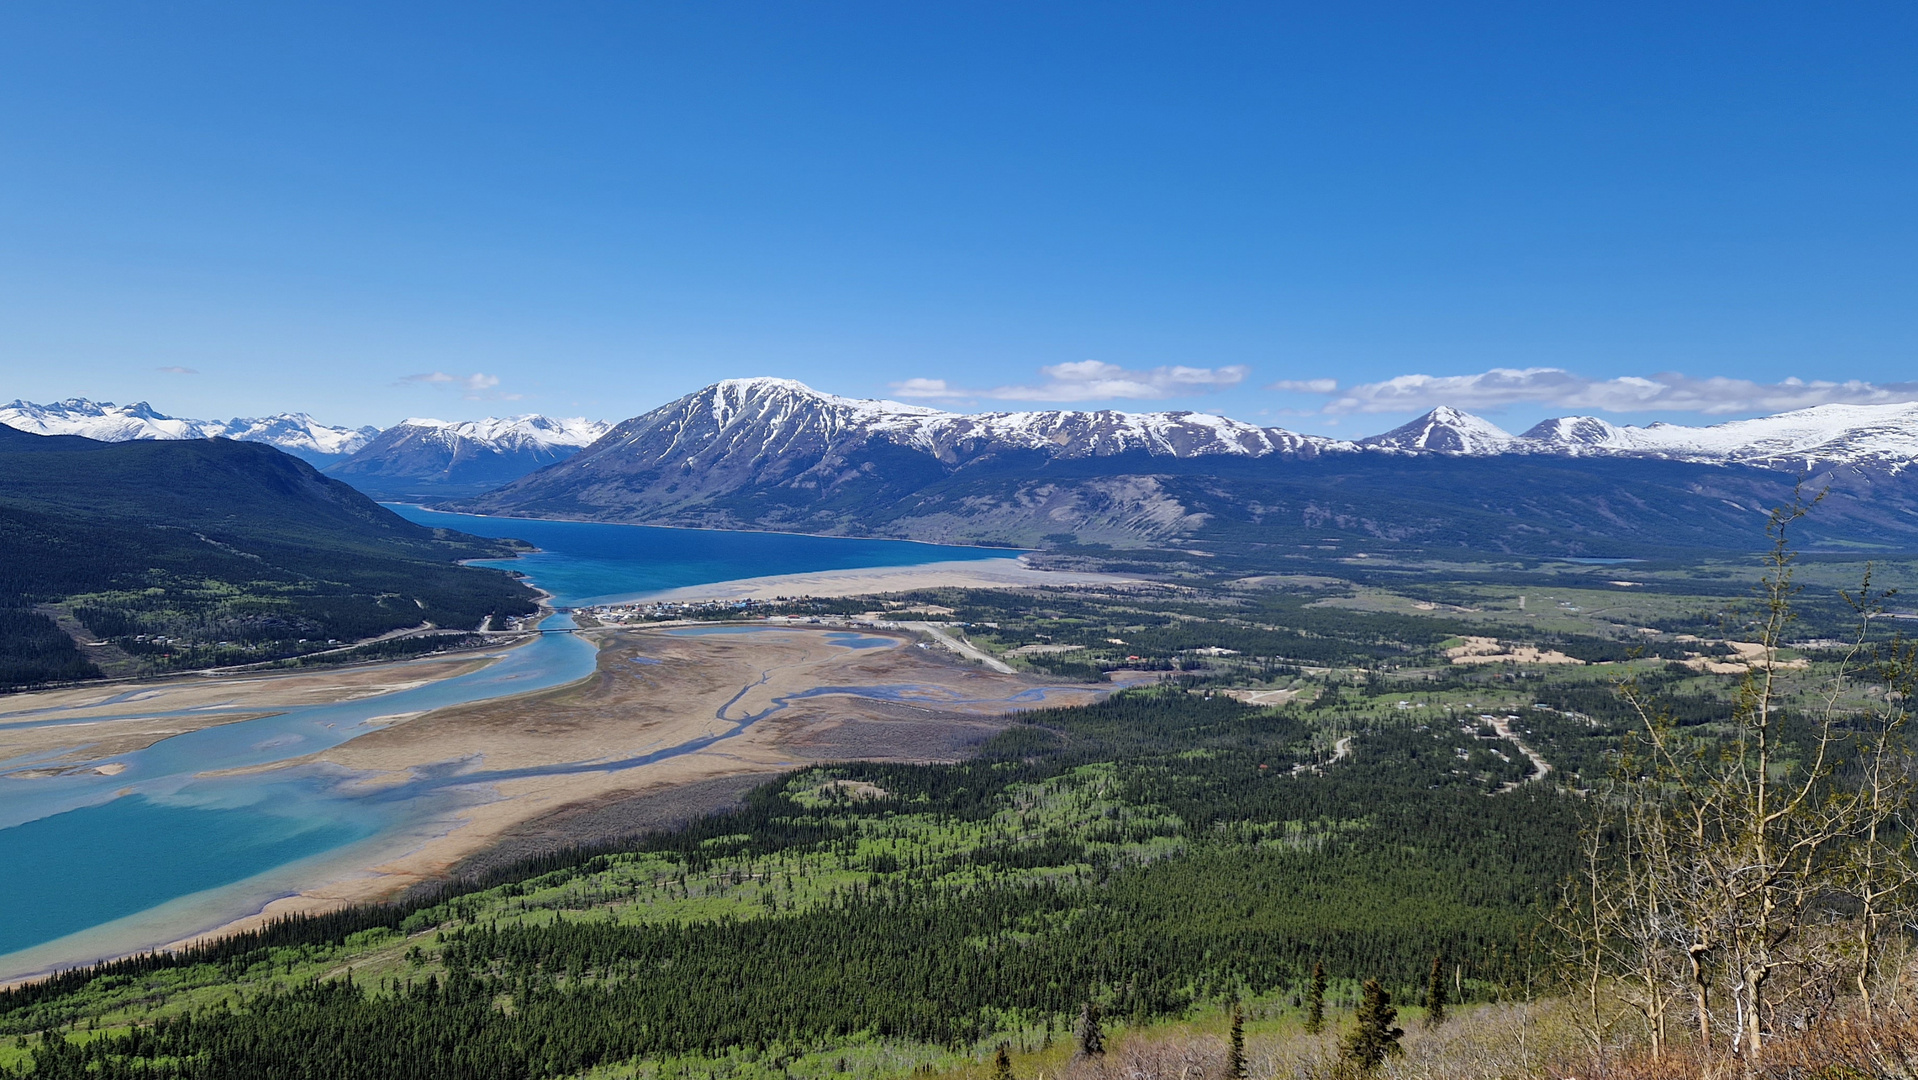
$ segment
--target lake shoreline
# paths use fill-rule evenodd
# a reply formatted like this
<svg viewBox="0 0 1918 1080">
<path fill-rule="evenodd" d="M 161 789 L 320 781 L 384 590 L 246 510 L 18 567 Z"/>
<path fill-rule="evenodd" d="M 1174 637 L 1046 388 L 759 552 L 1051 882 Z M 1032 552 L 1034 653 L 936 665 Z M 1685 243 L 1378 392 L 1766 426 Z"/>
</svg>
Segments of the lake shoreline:
<svg viewBox="0 0 1918 1080">
<path fill-rule="evenodd" d="M 898 643 L 888 648 L 849 648 L 837 643 L 837 631 L 726 623 L 718 634 L 643 628 L 586 631 L 600 645 L 591 675 L 564 684 L 405 717 L 302 760 L 356 774 L 368 791 L 414 785 L 453 761 L 466 761 L 436 789 L 462 794 L 459 804 L 365 845 L 282 867 L 238 887 L 252 896 L 241 913 L 203 921 L 194 932 L 132 940 L 136 930 L 104 924 L 80 934 L 97 934 L 97 945 L 72 941 L 0 977 L 6 986 L 156 948 L 168 952 L 254 929 L 279 918 L 399 900 L 524 857 L 570 846 L 616 842 L 728 808 L 744 791 L 794 769 L 829 760 L 959 760 L 1006 725 L 1011 711 L 1096 699 L 1113 690 L 992 673 L 908 645 L 906 634 L 878 632 Z M 183 897 L 177 902 L 190 911 L 210 911 L 210 897 Z M 819 691 L 862 686 L 894 692 L 885 700 L 851 690 Z M 165 924 L 156 908 L 141 925 Z"/>
<path fill-rule="evenodd" d="M 605 603 L 639 603 L 753 600 L 772 600 L 784 597 L 840 597 L 903 592 L 937 588 L 1035 588 L 1096 585 L 1136 585 L 1145 583 L 1142 579 L 1102 573 L 1044 570 L 1031 566 L 1023 555 L 1009 558 L 954 561 L 897 566 L 830 570 L 771 575 L 659 590 Z"/>
<path fill-rule="evenodd" d="M 860 536 L 783 530 L 659 524 L 655 523 L 522 515 L 496 515 L 449 509 L 424 503 L 391 501 L 380 501 L 379 505 L 387 508 L 404 507 L 428 512 L 481 518 L 492 521 L 524 521 L 617 526 L 690 532 L 742 533 L 756 535 L 791 536 L 838 540 L 873 541 L 1008 552 L 1008 557 L 1034 552 L 1039 549 L 914 539 L 907 537 L 879 536 Z"/>
</svg>

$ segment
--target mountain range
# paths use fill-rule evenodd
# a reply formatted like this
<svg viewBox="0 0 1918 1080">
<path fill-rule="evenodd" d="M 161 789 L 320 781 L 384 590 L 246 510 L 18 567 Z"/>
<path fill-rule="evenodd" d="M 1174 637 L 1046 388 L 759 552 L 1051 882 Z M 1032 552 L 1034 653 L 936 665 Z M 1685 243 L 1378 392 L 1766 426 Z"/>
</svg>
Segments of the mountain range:
<svg viewBox="0 0 1918 1080">
<path fill-rule="evenodd" d="M 724 380 L 622 424 L 576 455 L 452 508 L 495 514 L 896 536 L 927 540 L 1029 544 L 1075 540 L 1132 543 L 1232 536 L 1251 542 L 1312 543 L 1333 536 L 1575 554 L 1632 546 L 1710 547 L 1748 542 L 1766 509 L 1788 498 L 1798 473 L 1834 490 L 1820 521 L 1834 538 L 1910 547 L 1918 536 L 1918 491 L 1906 468 L 1918 454 L 1918 405 L 1825 407 L 1712 427 L 1618 427 L 1589 417 L 1550 421 L 1516 437 L 1471 414 L 1442 408 L 1392 431 L 1356 442 L 1313 436 L 1197 412 L 1040 411 L 969 414 L 822 394 L 789 379 Z"/>
<path fill-rule="evenodd" d="M 0 408 L 0 425 L 39 435 L 75 435 L 101 442 L 196 439 L 222 437 L 242 441 L 266 443 L 319 466 L 345 459 L 365 446 L 380 430 L 373 427 L 348 428 L 322 425 L 305 413 L 283 413 L 261 418 L 235 418 L 224 422 L 169 417 L 144 402 L 123 405 L 72 398 L 45 405 L 16 400 Z"/>
<path fill-rule="evenodd" d="M 556 419 L 535 415 L 452 422 L 417 417 L 384 430 L 370 426 L 353 428 L 322 425 L 304 412 L 218 421 L 177 418 L 159 412 L 143 401 L 128 406 L 73 398 L 48 405 L 17 400 L 0 408 L 0 425 L 40 435 L 73 435 L 104 442 L 223 438 L 269 444 L 340 477 L 371 494 L 383 497 L 475 495 L 570 455 L 605 433 L 610 424 L 578 418 Z"/>
<path fill-rule="evenodd" d="M 1017 411 L 973 414 L 821 393 L 791 379 L 728 379 L 616 425 L 533 415 L 460 422 L 412 419 L 386 430 L 329 428 L 301 414 L 219 423 L 168 418 L 146 406 L 97 405 L 79 398 L 46 407 L 17 402 L 0 410 L 0 424 L 111 440 L 224 436 L 272 443 L 306 458 L 330 451 L 323 471 L 380 498 L 409 498 L 484 513 L 715 527 L 764 528 L 986 543 L 1147 542 L 1225 535 L 1318 541 L 1333 536 L 1573 553 L 1620 545 L 1717 546 L 1751 534 L 1753 514 L 1784 499 L 1800 476 L 1833 491 L 1820 520 L 1835 540 L 1918 547 L 1918 403 L 1824 406 L 1704 427 L 1658 423 L 1636 428 L 1581 415 L 1552 419 L 1515 435 L 1480 417 L 1444 406 L 1391 431 L 1353 441 L 1310 435 L 1201 412 Z"/>
<path fill-rule="evenodd" d="M 569 457 L 602 437 L 611 425 L 581 418 L 559 419 L 530 415 L 456 422 L 413 418 L 380 432 L 350 457 L 329 466 L 325 472 L 381 499 L 441 498 L 482 493 Z"/>
</svg>

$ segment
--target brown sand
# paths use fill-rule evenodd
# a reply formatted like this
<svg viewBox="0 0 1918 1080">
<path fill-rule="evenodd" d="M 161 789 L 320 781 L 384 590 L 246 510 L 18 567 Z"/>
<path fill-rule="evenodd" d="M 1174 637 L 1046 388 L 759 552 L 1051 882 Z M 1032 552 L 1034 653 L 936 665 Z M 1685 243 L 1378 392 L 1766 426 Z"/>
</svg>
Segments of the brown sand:
<svg viewBox="0 0 1918 1080">
<path fill-rule="evenodd" d="M 142 749 L 171 736 L 263 716 L 287 706 L 331 703 L 403 690 L 475 670 L 489 662 L 477 655 L 352 668 L 265 676 L 223 677 L 201 676 L 0 696 L 0 725 L 33 721 L 32 726 L 0 726 L 0 762 L 30 754 L 50 754 L 47 767 L 11 773 L 23 779 L 81 768 L 111 773 L 112 767 L 97 768 L 92 761 Z M 207 710 L 193 715 L 139 715 L 188 711 Z"/>
<path fill-rule="evenodd" d="M 744 599 L 771 600 L 787 597 L 843 597 L 938 588 L 1023 588 L 1053 586 L 1139 584 L 1139 579 L 1102 573 L 1040 570 L 1033 567 L 1023 558 L 947 562 L 895 567 L 849 569 L 760 577 L 681 588 L 644 595 L 643 600 L 657 602 L 727 601 Z"/>
<path fill-rule="evenodd" d="M 895 647 L 854 650 L 831 644 L 825 630 L 768 628 L 749 633 L 684 636 L 644 629 L 594 632 L 602 644 L 595 675 L 579 683 L 520 697 L 439 710 L 354 739 L 309 758 L 368 773 L 367 784 L 400 783 L 415 769 L 457 761 L 474 774 L 526 769 L 531 775 L 483 783 L 492 800 L 462 811 L 432 840 L 371 867 L 317 883 L 217 932 L 245 929 L 277 916 L 387 898 L 446 878 L 571 844 L 599 843 L 670 825 L 730 804 L 753 785 L 807 763 L 847 760 L 955 761 L 1004 727 L 1012 694 L 1050 686 L 1050 704 L 1082 704 L 1097 700 L 1113 689 L 988 672 L 915 647 L 901 634 Z M 799 699 L 733 736 L 696 750 L 644 764 L 624 764 L 633 758 L 729 731 L 738 719 L 772 708 L 776 698 L 819 687 L 876 685 L 923 687 L 922 699 L 901 703 L 836 694 Z M 540 774 L 540 769 L 604 761 L 606 769 Z"/>
</svg>

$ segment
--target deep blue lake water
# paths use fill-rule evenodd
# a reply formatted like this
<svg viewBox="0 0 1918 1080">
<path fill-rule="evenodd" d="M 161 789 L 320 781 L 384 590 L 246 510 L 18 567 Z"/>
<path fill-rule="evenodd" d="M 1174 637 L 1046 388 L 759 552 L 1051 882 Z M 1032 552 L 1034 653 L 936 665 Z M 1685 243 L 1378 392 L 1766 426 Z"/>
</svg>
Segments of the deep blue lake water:
<svg viewBox="0 0 1918 1080">
<path fill-rule="evenodd" d="M 525 573 L 561 607 L 619 601 L 669 589 L 746 578 L 830 570 L 918 565 L 937 562 L 1016 558 L 1018 550 L 948 546 L 901 541 L 491 517 L 444 513 L 401 504 L 387 504 L 389 509 L 416 523 L 491 537 L 513 537 L 536 545 L 541 551 L 515 559 L 480 562 Z"/>
<path fill-rule="evenodd" d="M 482 796 L 473 788 L 505 776 L 450 767 L 394 786 L 362 788 L 357 777 L 329 767 L 295 766 L 234 775 L 212 775 L 215 771 L 267 766 L 317 752 L 368 730 L 367 720 L 537 690 L 585 678 L 596 663 L 592 644 L 568 634 L 548 634 L 469 675 L 354 701 L 287 708 L 272 716 L 204 728 L 93 763 L 120 767 L 112 776 L 85 769 L 56 776 L 14 776 L 39 763 L 23 759 L 0 762 L 0 978 L 159 944 L 223 923 L 293 889 L 298 867 L 373 844 L 393 844 Z M 525 573 L 564 606 L 626 598 L 672 588 L 775 574 L 1013 557 L 1019 552 L 888 541 L 477 517 L 395 507 L 409 520 L 483 535 L 518 537 L 543 549 L 534 555 L 495 563 Z M 45 718 L 0 696 L 0 728 L 72 722 Z M 833 642 L 851 648 L 889 644 L 889 640 L 845 633 Z M 115 716 L 152 716 L 130 691 Z M 571 625 L 561 614 L 546 625 Z"/>
</svg>

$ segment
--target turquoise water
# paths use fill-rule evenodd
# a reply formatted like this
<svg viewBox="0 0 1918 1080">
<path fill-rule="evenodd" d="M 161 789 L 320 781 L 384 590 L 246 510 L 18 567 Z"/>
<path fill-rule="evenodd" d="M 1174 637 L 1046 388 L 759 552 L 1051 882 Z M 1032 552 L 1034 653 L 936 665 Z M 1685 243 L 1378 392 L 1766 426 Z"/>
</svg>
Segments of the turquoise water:
<svg viewBox="0 0 1918 1080">
<path fill-rule="evenodd" d="M 120 767 L 112 776 L 84 768 L 53 776 L 25 775 L 50 763 L 19 758 L 0 762 L 0 979 L 153 946 L 225 923 L 295 889 L 300 866 L 424 838 L 459 807 L 483 801 L 490 786 L 523 773 L 485 769 L 484 761 L 456 761 L 418 771 L 402 783 L 367 788 L 360 776 L 326 765 L 281 765 L 364 734 L 369 721 L 563 685 L 590 676 L 597 656 L 591 643 L 569 634 L 546 634 L 468 675 L 353 701 L 298 707 L 170 737 L 145 749 L 85 763 Z M 523 572 L 564 606 L 631 597 L 670 588 L 772 574 L 1016 557 L 1018 552 L 885 541 L 475 517 L 393 507 L 413 521 L 480 534 L 524 538 L 543 550 L 499 565 Z M 527 771 L 545 774 L 629 767 L 700 749 L 786 707 L 789 697 L 747 716 L 720 710 L 728 729 L 682 746 L 654 748 L 621 761 L 583 762 Z M 48 708 L 9 709 L 0 696 L 0 729 L 74 724 Z M 116 712 L 87 720 L 169 715 L 141 710 L 138 688 L 106 699 Z M 826 636 L 833 645 L 857 649 L 891 646 L 894 639 L 840 631 Z M 917 688 L 874 688 L 869 696 L 912 698 Z M 570 627 L 570 618 L 557 614 L 542 626 Z M 799 694 L 862 692 L 848 686 Z"/>
<path fill-rule="evenodd" d="M 387 504 L 389 509 L 416 523 L 491 537 L 518 537 L 542 550 L 517 559 L 480 562 L 525 573 L 560 606 L 615 602 L 675 588 L 746 578 L 830 570 L 919 565 L 937 562 L 1016 558 L 1021 552 L 1009 549 L 946 546 L 905 541 L 825 537 L 778 533 L 682 529 L 632 525 L 486 517 L 438 512 L 401 504 Z"/>
<path fill-rule="evenodd" d="M 0 832 L 0 857 L 7 869 L 0 879 L 0 955 L 13 952 L 139 912 L 187 894 L 238 880 L 372 836 L 378 827 L 364 815 L 293 816 L 253 807 L 225 808 L 173 804 L 135 795 L 46 817 Z M 123 843 L 101 843 L 104 837 L 124 839 Z"/>
<path fill-rule="evenodd" d="M 293 863 L 395 835 L 477 798 L 460 762 L 390 787 L 361 788 L 358 775 L 329 766 L 305 765 L 234 775 L 217 774 L 311 755 L 371 730 L 368 721 L 542 689 L 583 679 L 595 669 L 596 648 L 572 634 L 544 634 L 472 673 L 399 691 L 337 703 L 288 707 L 272 715 L 214 726 L 168 738 L 145 749 L 90 762 L 121 767 L 114 776 L 83 769 L 56 776 L 18 776 L 39 763 L 21 758 L 0 763 L 0 950 L 1 957 L 196 894 L 229 887 Z M 217 897 L 142 947 L 165 942 L 235 918 L 237 895 L 223 904 Z M 0 713 L 0 727 L 57 726 L 72 720 L 45 719 L 42 709 Z M 85 719 L 178 715 L 138 710 L 132 693 L 114 699 L 126 712 Z M 570 627 L 570 616 L 555 615 L 543 626 Z M 17 972 L 0 959 L 0 979 Z M 82 950 L 61 963 L 95 958 Z"/>
</svg>

